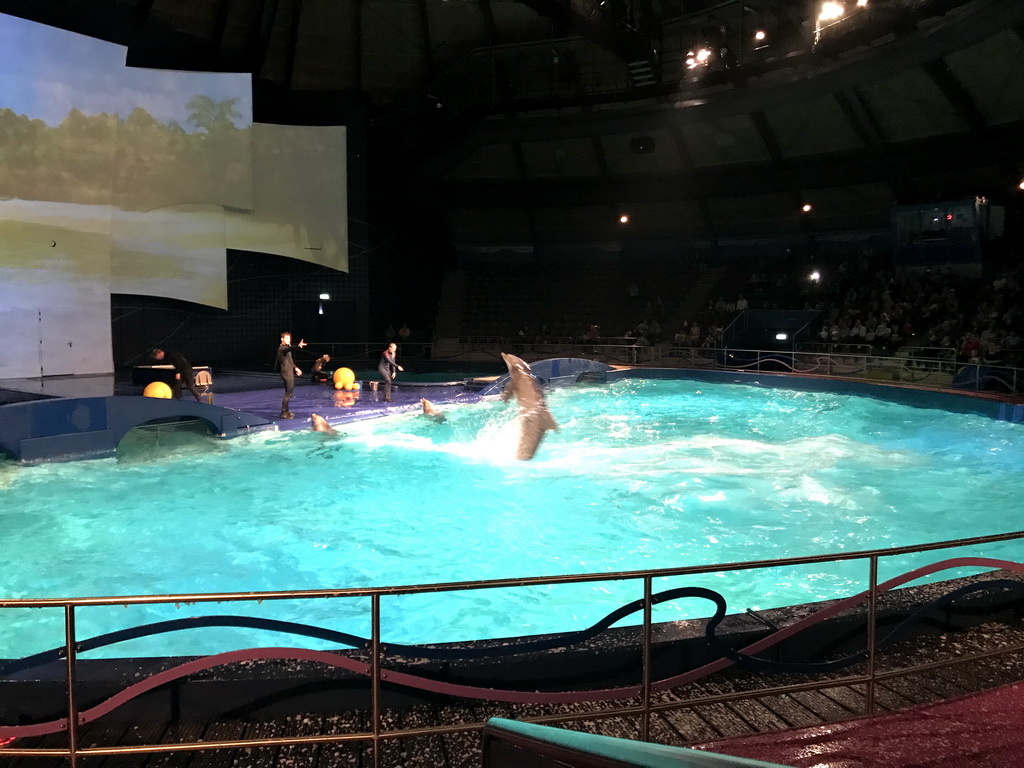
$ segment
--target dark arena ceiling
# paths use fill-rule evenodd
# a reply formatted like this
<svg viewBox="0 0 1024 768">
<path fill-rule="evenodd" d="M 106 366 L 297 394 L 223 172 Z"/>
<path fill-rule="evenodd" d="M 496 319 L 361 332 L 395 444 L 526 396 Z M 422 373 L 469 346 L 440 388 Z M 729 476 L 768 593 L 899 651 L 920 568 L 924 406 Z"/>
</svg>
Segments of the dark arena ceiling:
<svg viewBox="0 0 1024 768">
<path fill-rule="evenodd" d="M 333 122 L 335 112 L 309 108 L 310 103 L 360 105 L 370 157 L 366 183 L 387 188 L 378 201 L 415 201 L 442 214 L 451 243 L 597 241 L 615 237 L 615 213 L 627 207 L 637 227 L 631 236 L 684 239 L 800 230 L 799 205 L 813 200 L 818 231 L 885 228 L 892 205 L 984 195 L 1019 211 L 1024 163 L 1024 4 L 1019 0 L 849 0 L 826 6 L 819 0 L 186 0 L 0 0 L 0 11 L 126 45 L 130 66 L 250 72 L 254 77 L 254 117 L 265 122 Z"/>
</svg>

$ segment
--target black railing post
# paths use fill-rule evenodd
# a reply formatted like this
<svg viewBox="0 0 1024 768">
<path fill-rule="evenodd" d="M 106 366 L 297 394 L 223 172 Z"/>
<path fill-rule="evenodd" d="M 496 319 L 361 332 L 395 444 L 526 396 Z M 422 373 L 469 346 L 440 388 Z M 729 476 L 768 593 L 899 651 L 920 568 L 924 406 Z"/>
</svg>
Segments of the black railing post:
<svg viewBox="0 0 1024 768">
<path fill-rule="evenodd" d="M 649 741 L 651 705 L 651 681 L 652 677 L 651 660 L 653 597 L 652 578 L 646 575 L 643 580 L 644 592 L 643 634 L 642 661 L 642 708 L 640 740 L 644 742 Z"/>
<path fill-rule="evenodd" d="M 68 717 L 67 721 L 69 760 L 70 768 L 76 768 L 77 764 L 78 736 L 78 715 L 75 691 L 76 637 L 74 605 L 65 605 L 65 643 L 66 661 L 67 709 Z"/>
<path fill-rule="evenodd" d="M 877 631 L 877 614 L 878 556 L 873 554 L 870 558 L 868 615 L 867 626 L 867 672 L 868 680 L 866 688 L 865 714 L 870 715 L 874 713 Z"/>
<path fill-rule="evenodd" d="M 370 660 L 371 682 L 371 721 L 372 741 L 371 747 L 372 765 L 376 768 L 380 768 L 381 762 L 380 736 L 381 724 L 380 699 L 380 593 L 374 593 L 371 598 L 371 649 Z"/>
</svg>

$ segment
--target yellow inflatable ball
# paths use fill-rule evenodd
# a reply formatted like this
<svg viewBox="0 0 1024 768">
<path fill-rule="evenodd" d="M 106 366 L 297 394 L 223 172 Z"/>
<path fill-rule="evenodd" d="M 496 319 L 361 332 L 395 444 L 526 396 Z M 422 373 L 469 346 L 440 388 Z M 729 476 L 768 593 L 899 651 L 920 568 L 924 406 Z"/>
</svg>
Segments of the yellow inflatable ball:
<svg viewBox="0 0 1024 768">
<path fill-rule="evenodd" d="M 350 368 L 342 367 L 335 370 L 333 374 L 333 379 L 336 385 L 339 383 L 344 384 L 352 384 L 355 379 L 355 374 Z"/>
<path fill-rule="evenodd" d="M 344 384 L 340 382 L 336 382 L 335 381 L 334 386 L 336 390 L 341 390 L 344 388 Z"/>
<path fill-rule="evenodd" d="M 146 397 L 162 399 L 171 399 L 173 395 L 171 388 L 167 383 L 160 381 L 154 381 L 147 385 L 144 390 L 143 395 Z"/>
<path fill-rule="evenodd" d="M 353 384 L 351 383 L 345 383 L 342 385 L 344 390 L 348 390 L 349 391 L 353 389 Z"/>
<path fill-rule="evenodd" d="M 361 388 L 361 383 L 357 381 L 352 383 L 352 389 L 354 390 L 360 390 Z"/>
</svg>

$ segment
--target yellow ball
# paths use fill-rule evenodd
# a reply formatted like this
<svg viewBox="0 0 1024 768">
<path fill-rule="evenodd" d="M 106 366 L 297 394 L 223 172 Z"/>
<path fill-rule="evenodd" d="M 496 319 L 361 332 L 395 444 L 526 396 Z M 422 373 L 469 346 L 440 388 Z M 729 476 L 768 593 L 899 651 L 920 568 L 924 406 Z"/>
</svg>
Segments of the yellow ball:
<svg viewBox="0 0 1024 768">
<path fill-rule="evenodd" d="M 357 381 L 353 383 L 351 388 L 354 390 L 360 390 L 361 388 L 361 383 Z"/>
<path fill-rule="evenodd" d="M 341 382 L 335 382 L 334 386 L 336 390 L 341 390 L 345 387 L 344 386 Z"/>
<path fill-rule="evenodd" d="M 342 367 L 335 370 L 333 376 L 334 383 L 351 384 L 355 381 L 355 374 L 350 368 Z"/>
<path fill-rule="evenodd" d="M 154 381 L 147 385 L 144 390 L 143 395 L 146 397 L 164 399 L 171 399 L 173 395 L 171 388 L 167 383 L 160 381 Z"/>
<path fill-rule="evenodd" d="M 345 383 L 342 385 L 344 390 L 352 390 L 353 388 L 353 384 L 351 383 Z"/>
</svg>

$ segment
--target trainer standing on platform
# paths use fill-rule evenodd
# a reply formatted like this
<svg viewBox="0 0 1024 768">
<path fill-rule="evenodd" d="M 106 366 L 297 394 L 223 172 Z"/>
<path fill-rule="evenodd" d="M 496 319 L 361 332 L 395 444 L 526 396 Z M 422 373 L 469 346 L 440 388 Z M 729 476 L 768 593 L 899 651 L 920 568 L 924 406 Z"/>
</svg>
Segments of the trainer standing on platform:
<svg viewBox="0 0 1024 768">
<path fill-rule="evenodd" d="M 384 351 L 378 367 L 378 371 L 382 378 L 384 383 L 384 399 L 387 403 L 392 401 L 391 394 L 392 381 L 397 371 L 404 371 L 404 368 L 396 363 L 396 357 L 397 345 L 391 342 Z"/>
<path fill-rule="evenodd" d="M 200 396 L 195 387 L 195 378 L 193 368 L 187 359 L 177 351 L 166 351 L 156 347 L 151 353 L 151 357 L 159 362 L 166 360 L 173 365 L 176 372 L 175 378 L 181 381 L 182 385 L 192 393 L 198 403 L 200 401 Z M 179 387 L 172 387 L 172 397 L 179 400 L 181 395 Z"/>
<path fill-rule="evenodd" d="M 285 419 L 294 418 L 294 414 L 289 410 L 290 400 L 294 391 L 295 376 L 301 376 L 302 372 L 295 364 L 292 354 L 293 348 L 291 344 L 291 333 L 286 331 L 280 335 L 280 345 L 277 351 L 276 362 L 285 385 L 285 392 L 282 402 L 280 418 Z M 301 348 L 306 346 L 306 342 L 301 339 L 297 346 Z"/>
</svg>

